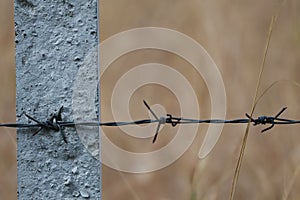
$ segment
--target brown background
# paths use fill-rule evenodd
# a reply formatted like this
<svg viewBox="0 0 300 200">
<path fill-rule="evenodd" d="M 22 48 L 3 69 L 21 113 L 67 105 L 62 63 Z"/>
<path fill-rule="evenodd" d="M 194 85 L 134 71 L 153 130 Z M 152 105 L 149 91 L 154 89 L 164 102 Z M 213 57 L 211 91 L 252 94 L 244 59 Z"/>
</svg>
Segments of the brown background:
<svg viewBox="0 0 300 200">
<path fill-rule="evenodd" d="M 227 118 L 238 118 L 243 116 L 245 112 L 249 112 L 259 71 L 259 67 L 262 57 L 271 16 L 279 9 L 280 1 L 275 0 L 259 1 L 248 0 L 244 1 L 191 0 L 185 1 L 173 0 L 155 1 L 138 0 L 108 1 L 100 1 L 101 23 L 101 41 L 112 35 L 131 28 L 147 26 L 156 26 L 174 29 L 189 35 L 203 45 L 212 57 L 220 69 L 226 89 L 227 99 Z M 141 176 L 116 172 L 105 167 L 103 169 L 103 177 L 104 199 L 188 199 L 192 196 L 198 199 L 227 199 L 245 125 L 226 125 L 218 143 L 211 154 L 204 160 L 198 160 L 197 154 L 206 126 L 200 126 L 199 135 L 190 150 L 174 164 L 160 171 Z M 300 183 L 299 172 L 300 168 L 299 125 L 276 127 L 264 135 L 258 134 L 262 127 L 256 127 L 251 129 L 237 189 L 236 199 L 297 199 L 300 195 Z M 300 0 L 289 0 L 283 7 L 278 20 L 275 26 L 262 83 L 261 91 L 276 80 L 286 79 L 300 82 Z M 0 0 L 0 122 L 13 122 L 15 118 L 15 81 L 13 17 L 13 1 Z M 0 128 L 0 199 L 16 199 L 16 147 L 14 130 Z M 287 83 L 281 83 L 268 92 L 258 106 L 255 115 L 267 114 L 272 115 L 279 111 L 283 106 L 289 106 L 283 116 L 300 119 L 299 110 L 300 88 Z M 125 56 L 114 64 L 111 76 L 118 77 L 120 72 L 130 68 L 138 63 L 149 62 L 160 62 L 183 70 L 186 76 L 192 73 L 187 63 L 170 54 L 152 51 L 142 51 Z M 156 88 L 144 88 L 132 98 L 133 105 L 146 96 L 150 103 L 160 103 L 168 108 L 168 112 L 177 113 L 177 104 L 172 102 L 166 97 L 160 98 L 169 94 L 164 90 L 160 91 Z M 209 116 L 209 97 L 201 77 L 197 77 L 192 81 L 201 103 L 199 106 L 204 117 Z M 138 142 L 125 138 L 119 139 L 119 130 L 111 129 L 116 136 L 111 139 L 125 148 L 132 148 L 130 144 Z M 160 143 L 151 148 L 156 149 L 165 144 L 174 132 L 172 128 L 162 131 Z M 109 102 L 110 91 L 107 82 L 112 80 L 103 80 L 102 89 L 105 97 L 103 103 Z M 139 114 L 145 108 L 141 105 L 132 110 L 134 117 L 144 117 L 146 113 Z M 132 150 L 140 150 L 142 146 L 148 145 L 150 141 L 143 141 Z M 102 114 L 104 120 L 111 118 L 109 111 L 104 109 Z M 163 133 L 170 131 L 168 135 Z"/>
<path fill-rule="evenodd" d="M 14 122 L 16 114 L 15 111 L 15 92 L 16 88 L 15 83 L 15 66 L 14 53 L 15 55 L 14 46 L 14 34 L 13 11 L 13 0 L 0 0 L 0 123 L 9 122 Z M 15 130 L 5 128 L 1 128 L 0 131 L 0 199 L 3 200 L 17 199 L 17 194 L 16 190 L 17 186 L 16 153 L 16 147 Z"/>
<path fill-rule="evenodd" d="M 245 113 L 250 111 L 271 18 L 279 9 L 281 1 L 268 0 L 264 1 L 256 1 L 248 0 L 244 1 L 192 0 L 185 1 L 175 0 L 156 0 L 152 1 L 142 0 L 112 0 L 108 1 L 100 1 L 100 37 L 102 41 L 117 33 L 133 28 L 148 26 L 155 26 L 173 29 L 181 32 L 198 41 L 209 53 L 218 66 L 223 78 L 226 89 L 227 101 L 227 118 L 242 118 Z M 245 125 L 225 125 L 219 141 L 208 158 L 198 161 L 197 154 L 207 126 L 201 125 L 196 140 L 188 151 L 176 162 L 170 166 L 158 171 L 142 175 L 122 173 L 115 171 L 103 166 L 103 199 L 192 199 L 228 199 L 231 184 L 241 142 L 245 129 Z M 251 127 L 249 138 L 237 188 L 236 199 L 295 199 L 300 196 L 299 159 L 299 125 L 276 127 L 264 135 L 259 134 L 263 127 Z M 300 0 L 289 0 L 283 6 L 278 20 L 275 26 L 263 76 L 260 92 L 274 81 L 283 79 L 294 80 L 300 82 Z M 177 56 L 170 53 L 152 50 L 141 50 L 124 55 L 112 64 L 101 82 L 102 92 L 102 121 L 113 120 L 110 109 L 110 98 L 113 87 L 118 78 L 134 66 L 144 63 L 153 62 L 162 63 L 175 68 L 188 78 L 197 93 L 200 104 L 201 118 L 209 117 L 210 111 L 209 93 L 201 77 L 195 76 L 191 66 L 186 62 Z M 255 116 L 262 115 L 275 115 L 283 106 L 288 106 L 288 110 L 282 116 L 299 119 L 299 94 L 300 88 L 284 82 L 276 86 L 266 94 L 256 109 Z M 131 115 L 136 118 L 143 118 L 148 116 L 142 103 L 142 99 L 146 99 L 151 104 L 158 103 L 166 107 L 167 113 L 178 114 L 178 104 L 168 90 L 155 86 L 145 86 L 137 91 L 130 100 Z M 109 128 L 104 131 L 114 143 L 127 150 L 137 152 L 154 151 L 168 143 L 177 131 L 167 126 L 160 132 L 159 139 L 155 145 L 151 146 L 151 139 L 139 140 L 127 137 L 117 128 Z"/>
</svg>

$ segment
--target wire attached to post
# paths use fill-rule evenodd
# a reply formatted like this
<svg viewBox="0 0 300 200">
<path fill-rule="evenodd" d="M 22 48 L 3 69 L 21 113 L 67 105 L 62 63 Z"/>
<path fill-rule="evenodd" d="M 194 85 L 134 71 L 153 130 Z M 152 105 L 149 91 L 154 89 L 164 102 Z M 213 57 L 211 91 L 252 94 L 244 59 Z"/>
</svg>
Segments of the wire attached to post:
<svg viewBox="0 0 300 200">
<path fill-rule="evenodd" d="M 65 143 L 68 143 L 65 135 L 63 131 L 63 127 L 87 126 L 116 126 L 135 125 L 155 123 L 158 123 L 152 143 L 156 142 L 162 124 L 170 124 L 174 127 L 180 124 L 184 125 L 189 124 L 199 124 L 203 123 L 216 124 L 244 124 L 250 121 L 254 126 L 270 124 L 270 126 L 266 128 L 261 131 L 262 133 L 267 131 L 271 129 L 276 125 L 291 124 L 299 124 L 300 120 L 294 120 L 290 119 L 280 118 L 278 117 L 288 108 L 286 107 L 282 108 L 275 116 L 261 116 L 257 118 L 252 118 L 249 114 L 245 114 L 247 118 L 241 119 L 226 120 L 222 119 L 207 119 L 203 120 L 199 119 L 193 119 L 178 117 L 173 117 L 170 113 L 165 116 L 158 117 L 145 100 L 143 102 L 147 109 L 148 109 L 155 119 L 145 119 L 128 122 L 105 122 L 101 123 L 97 122 L 85 122 L 63 121 L 62 118 L 63 106 L 55 113 L 51 114 L 49 118 L 45 121 L 40 121 L 24 112 L 17 116 L 20 117 L 24 115 L 29 119 L 35 122 L 35 124 L 16 123 L 12 123 L 0 124 L 0 127 L 21 128 L 39 128 L 32 135 L 36 135 L 44 129 L 53 131 L 60 132 Z"/>
</svg>

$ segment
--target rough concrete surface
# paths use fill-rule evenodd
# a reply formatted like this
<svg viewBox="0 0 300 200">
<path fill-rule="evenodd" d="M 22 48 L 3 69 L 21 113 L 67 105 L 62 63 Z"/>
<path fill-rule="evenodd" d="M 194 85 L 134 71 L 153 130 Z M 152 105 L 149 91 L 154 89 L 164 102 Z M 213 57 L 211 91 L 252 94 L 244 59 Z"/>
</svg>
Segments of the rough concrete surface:
<svg viewBox="0 0 300 200">
<path fill-rule="evenodd" d="M 79 68 L 88 52 L 97 45 L 97 0 L 61 0 L 57 1 L 47 0 L 40 1 L 36 0 L 15 0 L 16 61 L 17 79 L 17 114 L 24 112 L 42 121 L 47 119 L 49 115 L 64 105 L 63 120 L 72 120 L 72 87 Z M 81 142 L 75 128 L 64 128 L 68 143 L 64 142 L 60 133 L 48 130 L 43 130 L 35 136 L 32 136 L 36 129 L 28 129 L 18 130 L 18 199 L 22 200 L 37 199 L 101 199 L 101 175 L 100 162 L 91 155 Z M 31 122 L 23 116 L 17 120 L 23 122 Z"/>
</svg>

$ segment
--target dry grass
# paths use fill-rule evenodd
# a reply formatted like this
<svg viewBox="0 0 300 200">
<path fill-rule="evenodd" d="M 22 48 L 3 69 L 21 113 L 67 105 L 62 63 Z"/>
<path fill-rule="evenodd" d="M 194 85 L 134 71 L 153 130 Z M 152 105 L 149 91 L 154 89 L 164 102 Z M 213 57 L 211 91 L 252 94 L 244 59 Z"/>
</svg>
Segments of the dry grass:
<svg viewBox="0 0 300 200">
<path fill-rule="evenodd" d="M 255 93 L 250 114 L 250 118 L 253 118 L 253 114 L 255 110 L 257 104 L 259 100 L 259 96 L 258 91 L 260 87 L 262 79 L 262 75 L 265 67 L 265 63 L 268 51 L 274 24 L 278 16 L 273 16 L 271 22 L 267 39 L 267 43 L 265 49 L 259 73 L 257 84 L 255 91 Z M 237 185 L 238 180 L 244 155 L 248 137 L 249 132 L 251 123 L 250 120 L 247 124 L 246 130 L 242 141 L 242 144 L 239 155 L 233 178 L 232 185 L 230 192 L 230 196 L 229 199 L 232 200 L 234 199 L 235 192 Z"/>
<path fill-rule="evenodd" d="M 223 76 L 227 97 L 227 118 L 239 118 L 250 110 L 257 79 L 270 19 L 280 5 L 280 1 L 275 0 L 259 1 L 221 1 L 213 0 L 209 1 L 191 0 L 186 1 L 172 0 L 159 1 L 133 0 L 111 1 L 100 1 L 101 21 L 101 41 L 114 34 L 131 28 L 145 26 L 158 26 L 178 30 L 192 37 L 205 47 L 217 64 Z M 201 125 L 197 138 L 191 147 L 176 163 L 159 171 L 143 175 L 136 175 L 117 172 L 106 167 L 103 168 L 103 199 L 228 199 L 235 167 L 245 127 L 241 125 L 226 125 L 218 143 L 211 154 L 203 160 L 198 160 L 197 154 L 207 126 Z M 278 126 L 261 136 L 259 127 L 250 127 L 247 145 L 236 189 L 235 199 L 297 199 L 300 195 L 299 160 L 299 125 L 292 126 Z M 300 0 L 288 0 L 282 10 L 274 29 L 259 93 L 275 81 L 284 79 L 300 82 L 300 56 Z M 197 92 L 200 103 L 201 117 L 210 117 L 210 103 L 207 89 L 201 77 L 194 77 L 189 64 L 172 54 L 148 50 L 126 55 L 115 62 L 102 84 L 103 106 L 108 105 L 112 85 L 121 74 L 135 65 L 147 62 L 158 62 L 172 66 L 188 77 Z M 12 2 L 1 0 L 0 46 L 1 66 L 0 121 L 15 121 L 14 95 L 15 91 L 14 77 Z M 268 91 L 257 106 L 254 116 L 265 114 L 274 115 L 284 106 L 288 106 L 285 116 L 299 119 L 299 88 L 288 82 L 281 82 Z M 16 199 L 16 174 L 15 143 L 6 129 L 1 129 L 0 140 L 0 199 Z M 144 97 L 149 102 L 160 103 L 167 107 L 168 112 L 178 114 L 178 103 L 172 101 L 172 95 L 163 89 L 146 87 L 137 92 L 132 100 L 132 115 L 137 118 L 144 117 L 146 113 L 141 101 Z M 151 146 L 151 139 L 144 141 L 133 141 L 125 137 L 116 129 L 109 129 L 114 135 L 110 138 L 120 146 L 126 149 L 140 151 L 157 149 L 167 143 L 175 132 L 171 127 L 163 131 L 156 146 Z M 111 119 L 109 110 L 105 108 L 102 112 L 103 121 Z"/>
<path fill-rule="evenodd" d="M 100 3 L 100 9 L 102 17 L 101 26 L 101 41 L 116 33 L 135 27 L 152 26 L 166 27 L 180 31 L 194 38 L 206 48 L 219 67 L 225 83 L 228 103 L 227 108 L 227 118 L 238 118 L 251 110 L 251 105 L 257 81 L 271 17 L 276 14 L 281 2 L 277 1 L 232 1 L 226 2 L 214 1 L 142 1 L 126 0 L 121 2 L 112 0 Z M 104 199 L 168 199 L 227 199 L 230 195 L 230 188 L 243 135 L 246 127 L 242 125 L 226 125 L 219 141 L 211 154 L 205 160 L 197 160 L 197 153 L 207 127 L 202 124 L 197 137 L 192 146 L 177 162 L 166 168 L 154 173 L 143 175 L 123 174 L 104 167 L 103 174 Z M 273 128 L 269 133 L 261 135 L 259 127 L 250 127 L 249 135 L 242 166 L 236 188 L 235 199 L 278 199 L 282 198 L 295 199 L 299 194 L 299 180 L 297 170 L 299 165 L 298 152 L 299 126 L 282 126 Z M 273 29 L 273 34 L 258 95 L 274 81 L 285 79 L 299 82 L 300 62 L 298 54 L 300 47 L 300 15 L 298 11 L 300 7 L 300 2 L 295 0 L 286 2 Z M 148 62 L 158 62 L 172 66 L 189 78 L 196 89 L 200 103 L 201 117 L 208 117 L 210 113 L 208 92 L 201 77 L 194 77 L 189 65 L 175 56 L 164 52 L 155 52 L 149 50 L 131 53 L 121 58 L 114 63 L 102 82 L 102 95 L 103 101 L 102 120 L 108 120 L 112 119 L 109 109 L 110 96 L 113 85 L 120 75 L 135 65 Z M 284 106 L 289 106 L 285 115 L 292 118 L 299 118 L 299 89 L 288 82 L 280 82 L 270 89 L 257 105 L 254 116 L 263 114 L 274 115 Z M 160 103 L 168 108 L 168 112 L 173 113 L 178 112 L 177 104 L 172 101 L 173 97 L 165 91 L 159 91 L 155 88 L 149 88 L 145 91 L 139 90 L 132 99 L 132 115 L 136 117 L 145 117 L 144 108 L 138 104 L 144 98 L 155 103 Z M 149 141 L 137 141 L 128 139 L 118 130 L 107 130 L 113 141 L 123 148 L 133 151 L 142 152 Z M 167 143 L 175 132 L 169 129 L 161 134 L 161 143 L 152 149 L 157 149 Z"/>
</svg>

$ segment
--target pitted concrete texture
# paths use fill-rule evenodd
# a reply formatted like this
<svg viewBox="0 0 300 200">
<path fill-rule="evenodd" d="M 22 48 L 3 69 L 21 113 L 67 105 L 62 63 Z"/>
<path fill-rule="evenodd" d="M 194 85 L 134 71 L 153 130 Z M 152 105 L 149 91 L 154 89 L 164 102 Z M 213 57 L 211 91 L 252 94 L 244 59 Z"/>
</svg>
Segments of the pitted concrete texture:
<svg viewBox="0 0 300 200">
<path fill-rule="evenodd" d="M 17 114 L 24 112 L 42 121 L 46 120 L 49 115 L 64 105 L 63 120 L 73 120 L 72 115 L 72 87 L 79 68 L 90 50 L 95 48 L 98 42 L 97 35 L 97 0 L 61 0 L 57 1 L 47 0 L 40 1 L 36 0 L 15 0 L 16 61 L 17 79 Z M 43 130 L 36 135 L 32 136 L 36 129 L 28 129 L 18 130 L 18 200 L 40 199 L 101 199 L 101 173 L 100 162 L 92 156 L 84 146 L 79 138 L 75 128 L 65 128 L 64 130 L 68 143 L 64 142 L 60 133 L 49 130 Z M 19 122 L 31 122 L 23 116 L 18 119 Z"/>
</svg>

